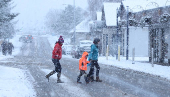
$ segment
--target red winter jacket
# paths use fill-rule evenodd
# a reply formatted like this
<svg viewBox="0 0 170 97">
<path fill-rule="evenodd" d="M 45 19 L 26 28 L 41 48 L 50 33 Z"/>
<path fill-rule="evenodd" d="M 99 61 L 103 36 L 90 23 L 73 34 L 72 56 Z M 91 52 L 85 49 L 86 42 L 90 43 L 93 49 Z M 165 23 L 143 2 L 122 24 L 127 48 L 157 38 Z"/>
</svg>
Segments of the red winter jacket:
<svg viewBox="0 0 170 97">
<path fill-rule="evenodd" d="M 61 47 L 62 45 L 58 43 L 56 43 L 54 49 L 52 53 L 52 58 L 54 59 L 58 59 L 59 61 L 62 57 L 62 48 Z"/>
</svg>

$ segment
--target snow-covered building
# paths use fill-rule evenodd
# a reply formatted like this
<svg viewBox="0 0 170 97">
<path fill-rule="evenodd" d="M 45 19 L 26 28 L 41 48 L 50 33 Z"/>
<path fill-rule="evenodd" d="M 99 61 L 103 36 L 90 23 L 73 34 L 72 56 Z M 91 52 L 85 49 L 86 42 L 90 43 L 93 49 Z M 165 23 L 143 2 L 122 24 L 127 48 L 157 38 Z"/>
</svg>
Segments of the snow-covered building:
<svg viewBox="0 0 170 97">
<path fill-rule="evenodd" d="M 103 3 L 102 16 L 102 20 L 104 23 L 103 31 L 102 36 L 102 54 L 105 55 L 106 53 L 107 44 L 109 47 L 109 55 L 113 55 L 114 56 L 117 47 L 116 46 L 116 42 L 117 44 L 116 40 L 117 28 L 116 30 L 117 23 L 116 19 L 117 15 L 115 14 L 117 14 L 117 10 L 120 6 L 121 3 L 115 3 L 105 2 Z"/>
<path fill-rule="evenodd" d="M 86 19 L 84 20 L 76 26 L 75 31 L 75 36 L 76 40 L 75 38 L 76 43 L 75 41 L 76 45 L 79 44 L 79 41 L 84 40 L 90 40 L 91 39 L 90 32 L 89 20 L 90 21 L 89 19 Z M 69 34 L 71 34 L 72 38 L 71 39 L 71 43 L 73 43 L 74 39 L 74 29 L 70 31 Z"/>
<path fill-rule="evenodd" d="M 134 2 L 134 0 L 124 0 L 126 1 L 122 1 L 123 7 L 123 9 L 120 8 L 122 7 L 121 3 L 106 3 L 108 2 L 103 3 L 102 16 L 102 21 L 104 22 L 104 26 L 102 30 L 102 39 L 101 37 L 102 43 L 102 54 L 105 55 L 107 45 L 109 45 L 109 55 L 113 55 L 117 54 L 117 45 L 121 45 L 121 55 L 126 56 L 127 52 L 127 44 L 128 46 L 128 56 L 131 57 L 132 55 L 132 49 L 135 48 L 135 56 L 138 57 L 148 57 L 148 60 L 151 59 L 151 49 L 154 48 L 154 61 L 159 63 L 168 62 L 170 63 L 170 36 L 169 32 L 170 28 L 170 6 L 164 6 L 166 5 L 170 5 L 170 2 L 158 1 L 152 2 L 148 0 L 149 1 L 141 1 L 139 5 L 139 2 Z M 127 42 L 127 8 L 125 8 L 125 6 L 129 6 L 128 10 L 129 10 L 129 39 Z M 117 8 L 119 8 L 118 27 L 118 35 L 117 32 L 117 19 Z M 117 38 L 117 34 L 118 36 L 118 41 Z"/>
<path fill-rule="evenodd" d="M 139 56 L 148 57 L 148 59 L 151 59 L 152 53 L 151 54 L 152 50 L 153 47 L 154 57 L 154 62 L 162 63 L 166 62 L 170 63 L 170 36 L 169 30 L 170 32 L 170 6 L 165 6 L 164 4 L 155 2 L 147 3 L 145 2 L 146 6 L 145 9 L 141 10 L 143 8 L 142 5 L 144 3 L 140 4 L 140 10 L 132 10 L 136 7 L 131 7 L 135 5 L 132 5 L 129 1 L 125 3 L 124 2 L 124 6 L 129 6 L 130 10 L 129 8 L 129 40 L 128 42 L 129 46 L 128 48 L 129 52 L 129 56 L 133 55 L 132 54 L 132 48 L 135 48 L 135 56 Z M 126 23 L 127 22 L 121 22 L 125 20 L 126 21 L 127 16 L 126 12 L 120 23 L 120 25 L 122 25 L 121 29 L 122 33 L 122 37 L 123 43 L 122 41 L 123 49 L 123 55 L 126 56 L 127 38 L 127 30 Z M 147 5 L 152 4 L 149 6 Z M 126 24 L 124 25 L 123 23 L 124 23 Z"/>
</svg>

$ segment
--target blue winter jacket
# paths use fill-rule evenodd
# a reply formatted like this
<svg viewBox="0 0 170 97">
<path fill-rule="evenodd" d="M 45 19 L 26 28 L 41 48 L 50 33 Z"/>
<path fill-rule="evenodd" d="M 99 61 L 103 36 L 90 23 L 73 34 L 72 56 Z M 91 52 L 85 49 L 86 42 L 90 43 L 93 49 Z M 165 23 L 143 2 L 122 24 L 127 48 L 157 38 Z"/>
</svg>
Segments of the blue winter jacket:
<svg viewBox="0 0 170 97">
<path fill-rule="evenodd" d="M 88 57 L 89 61 L 90 59 L 93 60 L 98 60 L 98 49 L 95 44 L 92 44 L 91 46 L 91 50 L 89 55 Z"/>
</svg>

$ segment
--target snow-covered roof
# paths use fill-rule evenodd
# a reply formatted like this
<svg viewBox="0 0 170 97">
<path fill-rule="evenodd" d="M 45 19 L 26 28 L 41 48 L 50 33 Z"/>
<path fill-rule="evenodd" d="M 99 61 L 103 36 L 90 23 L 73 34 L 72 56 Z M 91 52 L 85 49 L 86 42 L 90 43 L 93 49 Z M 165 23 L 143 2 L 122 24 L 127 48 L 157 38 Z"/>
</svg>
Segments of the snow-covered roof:
<svg viewBox="0 0 170 97">
<path fill-rule="evenodd" d="M 76 28 L 75 32 L 80 32 L 89 33 L 90 32 L 89 23 L 89 19 L 86 19 L 84 20 L 76 26 Z M 73 29 L 68 33 L 73 33 L 74 31 L 74 29 Z"/>
<path fill-rule="evenodd" d="M 106 2 L 102 4 L 104 4 L 104 10 L 106 22 L 107 27 L 108 26 L 116 26 L 116 20 L 117 8 L 121 7 L 120 6 L 120 3 L 110 3 Z"/>
<path fill-rule="evenodd" d="M 147 10 L 159 7 L 162 7 L 170 5 L 170 0 L 141 0 L 138 2 L 134 2 L 134 0 L 125 0 L 123 1 L 122 1 L 125 7 L 128 6 L 129 6 L 130 10 L 130 11 L 134 12 L 138 12 L 143 10 Z"/>
<path fill-rule="evenodd" d="M 101 21 L 102 17 L 102 12 L 97 12 L 97 21 Z"/>
</svg>

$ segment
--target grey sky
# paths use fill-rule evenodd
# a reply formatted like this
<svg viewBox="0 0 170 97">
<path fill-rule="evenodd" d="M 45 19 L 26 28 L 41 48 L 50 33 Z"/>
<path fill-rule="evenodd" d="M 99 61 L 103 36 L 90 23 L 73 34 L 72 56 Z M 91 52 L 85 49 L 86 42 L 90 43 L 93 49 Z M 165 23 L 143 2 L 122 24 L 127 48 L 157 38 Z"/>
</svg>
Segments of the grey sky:
<svg viewBox="0 0 170 97">
<path fill-rule="evenodd" d="M 65 6 L 69 4 L 73 5 L 74 0 L 13 0 L 13 5 L 17 5 L 16 6 L 12 11 L 13 12 L 18 12 L 21 14 L 15 19 L 19 20 L 17 24 L 18 29 L 19 27 L 25 29 L 23 30 L 27 30 L 37 28 L 43 26 L 44 20 L 47 13 L 50 9 L 64 9 Z M 87 0 L 75 0 L 75 5 L 80 7 L 84 9 L 87 9 Z"/>
</svg>

